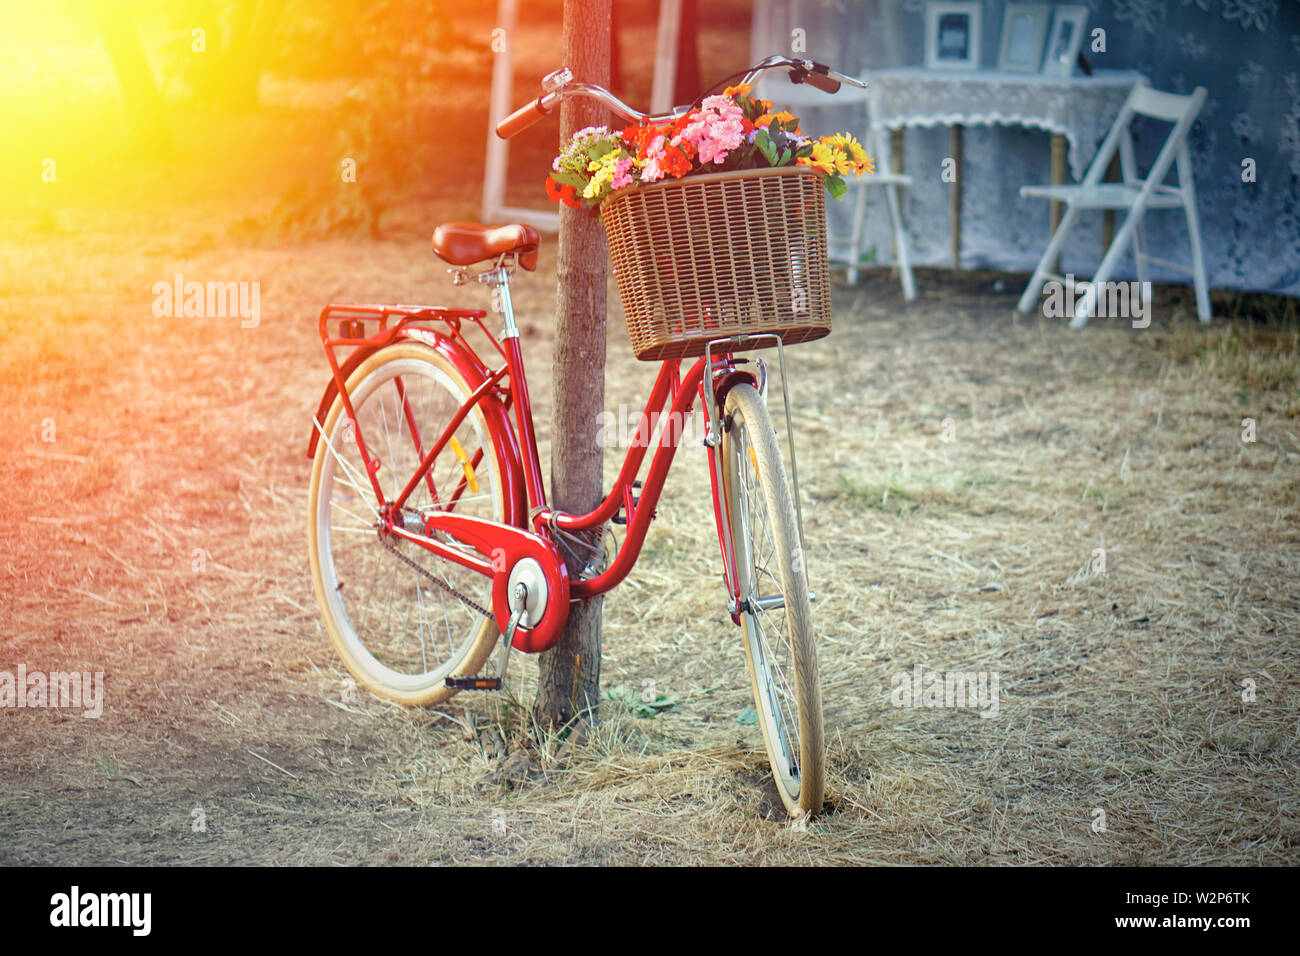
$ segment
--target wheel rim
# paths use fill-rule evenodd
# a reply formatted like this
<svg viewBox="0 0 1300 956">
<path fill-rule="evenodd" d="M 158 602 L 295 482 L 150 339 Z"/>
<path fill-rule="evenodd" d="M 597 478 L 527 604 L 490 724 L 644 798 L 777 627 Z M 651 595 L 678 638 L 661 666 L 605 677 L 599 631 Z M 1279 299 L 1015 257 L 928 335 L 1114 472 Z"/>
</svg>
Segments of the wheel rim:
<svg viewBox="0 0 1300 956">
<path fill-rule="evenodd" d="M 737 531 L 733 536 L 741 599 L 749 608 L 740 614 L 757 691 L 756 702 L 777 781 L 794 801 L 800 794 L 800 737 L 793 651 L 784 607 L 764 608 L 763 601 L 785 596 L 780 558 L 747 424 L 738 410 L 732 413 L 732 427 L 737 437 L 733 445 L 733 524 Z"/>
<path fill-rule="evenodd" d="M 339 407 L 321 440 L 323 459 L 316 510 L 317 548 L 324 601 L 346 655 L 375 682 L 398 691 L 416 691 L 438 683 L 459 666 L 490 622 L 435 583 L 455 589 L 483 607 L 491 607 L 491 580 L 406 541 L 388 536 L 391 546 L 426 572 L 428 577 L 401 559 L 380 539 L 380 517 L 348 416 Z M 379 365 L 349 393 L 369 454 L 381 462 L 376 478 L 390 502 L 414 472 L 423 451 L 432 446 L 469 393 L 463 385 L 428 360 L 413 357 L 392 360 Z M 437 509 L 502 521 L 503 512 L 497 468 L 482 413 L 476 408 L 464 419 L 431 468 L 432 490 L 425 480 L 411 494 L 401 515 L 404 527 L 422 532 L 421 515 Z M 472 550 L 444 538 L 444 543 Z"/>
</svg>

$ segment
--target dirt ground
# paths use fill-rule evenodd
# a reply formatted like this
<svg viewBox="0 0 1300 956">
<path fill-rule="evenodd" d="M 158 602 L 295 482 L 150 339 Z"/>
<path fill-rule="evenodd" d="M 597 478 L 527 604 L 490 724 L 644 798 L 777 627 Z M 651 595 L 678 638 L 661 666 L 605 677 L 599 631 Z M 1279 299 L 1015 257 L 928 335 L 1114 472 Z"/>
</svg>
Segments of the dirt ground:
<svg viewBox="0 0 1300 956">
<path fill-rule="evenodd" d="M 535 732 L 525 717 L 536 665 L 514 668 L 511 693 L 498 700 L 461 696 L 437 711 L 405 710 L 352 691 L 320 627 L 306 568 L 306 438 L 325 374 L 313 316 L 325 300 L 452 302 L 452 290 L 421 239 L 307 242 L 268 249 L 202 243 L 184 258 L 102 237 L 59 235 L 4 247 L 3 477 L 0 669 L 104 671 L 106 700 L 100 720 L 54 709 L 0 710 L 0 863 L 896 863 L 1281 864 L 1297 862 L 1297 494 L 1300 489 L 1296 328 L 1220 320 L 1196 328 L 1185 291 L 1161 289 L 1153 327 L 1138 331 L 1102 321 L 1074 334 L 1055 321 L 1013 316 L 1017 278 L 923 271 L 919 301 L 905 305 L 891 276 L 873 272 L 856 289 L 837 284 L 834 335 L 789 351 L 828 732 L 829 808 L 803 833 L 783 819 L 756 729 L 737 720 L 750 702 L 737 630 L 726 619 L 701 454 L 682 453 L 637 571 L 607 599 L 602 685 L 677 695 L 677 705 L 650 719 L 608 700 L 601 725 L 576 746 Z M 261 280 L 261 324 L 152 317 L 150 286 L 173 271 Z M 995 672 L 1000 678 L 1000 711 L 893 706 L 893 675 L 926 670 Z M 548 422 L 553 244 L 538 273 L 517 283 L 539 423 Z M 607 407 L 636 406 L 654 371 L 631 358 L 618 315 L 611 316 Z M 1255 419 L 1255 442 L 1243 442 L 1243 418 Z"/>
</svg>

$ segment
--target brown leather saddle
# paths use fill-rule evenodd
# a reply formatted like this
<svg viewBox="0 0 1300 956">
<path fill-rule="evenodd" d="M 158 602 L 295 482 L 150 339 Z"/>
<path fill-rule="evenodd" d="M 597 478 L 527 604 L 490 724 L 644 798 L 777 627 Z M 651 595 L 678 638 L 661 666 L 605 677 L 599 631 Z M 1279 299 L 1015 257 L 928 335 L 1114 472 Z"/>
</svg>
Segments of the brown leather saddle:
<svg viewBox="0 0 1300 956">
<path fill-rule="evenodd" d="M 457 266 L 464 266 L 499 257 L 504 254 L 515 253 L 517 262 L 523 269 L 531 271 L 536 268 L 540 237 L 538 231 L 532 226 L 518 223 L 492 227 L 470 222 L 453 222 L 437 226 L 432 237 L 433 251 L 447 263 Z"/>
</svg>

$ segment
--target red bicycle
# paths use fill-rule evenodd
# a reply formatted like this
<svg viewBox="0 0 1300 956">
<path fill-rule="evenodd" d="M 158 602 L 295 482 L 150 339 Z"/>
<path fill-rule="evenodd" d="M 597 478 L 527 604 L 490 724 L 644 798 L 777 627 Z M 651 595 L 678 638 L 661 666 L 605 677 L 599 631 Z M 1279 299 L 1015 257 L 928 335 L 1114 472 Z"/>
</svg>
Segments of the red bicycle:
<svg viewBox="0 0 1300 956">
<path fill-rule="evenodd" d="M 319 331 L 332 374 L 316 414 L 310 441 L 309 553 L 313 583 L 328 634 L 352 675 L 375 694 L 409 705 L 432 705 L 461 690 L 501 688 L 511 648 L 536 653 L 551 647 L 565 626 L 570 604 L 607 591 L 623 580 L 637 559 L 687 420 L 699 398 L 703 410 L 714 512 L 732 620 L 740 626 L 762 735 L 781 797 L 791 813 L 820 811 L 824 794 L 823 717 L 787 404 L 786 420 L 795 485 L 792 490 L 766 403 L 767 373 L 762 360 L 737 354 L 758 347 L 777 347 L 785 383 L 782 330 L 698 338 L 698 357 L 683 373 L 681 357 L 663 361 L 613 490 L 592 513 L 575 515 L 548 507 L 509 282 L 515 267 L 535 269 L 540 237 L 531 226 L 451 223 L 435 230 L 432 248 L 454 268 L 454 282 L 479 281 L 491 289 L 501 315 L 501 335 L 492 335 L 483 310 L 412 306 L 328 305 L 320 314 Z M 647 117 L 602 88 L 575 82 L 562 70 L 546 79 L 542 96 L 497 125 L 499 135 L 510 136 L 544 116 L 566 95 L 593 96 L 630 121 L 661 122 L 681 113 Z M 810 61 L 772 57 L 751 69 L 743 83 L 778 68 L 830 92 L 853 79 Z M 603 544 L 612 521 L 626 522 L 626 537 L 611 561 Z M 663 423 L 644 482 L 638 480 L 656 421 Z M 494 350 L 480 356 L 464 333 L 480 328 Z M 570 577 L 563 552 L 587 556 L 585 569 Z M 481 672 L 500 636 L 502 646 L 496 673 Z M 786 253 L 802 276 L 808 249 Z"/>
</svg>

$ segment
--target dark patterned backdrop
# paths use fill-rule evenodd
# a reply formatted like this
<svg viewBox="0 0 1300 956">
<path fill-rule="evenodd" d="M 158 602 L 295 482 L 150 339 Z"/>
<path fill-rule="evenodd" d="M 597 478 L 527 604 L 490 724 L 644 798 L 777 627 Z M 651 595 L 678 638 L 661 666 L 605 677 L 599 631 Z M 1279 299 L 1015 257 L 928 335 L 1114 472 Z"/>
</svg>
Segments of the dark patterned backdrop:
<svg viewBox="0 0 1300 956">
<path fill-rule="evenodd" d="M 1106 52 L 1086 54 L 1097 68 L 1140 69 L 1157 89 L 1186 93 L 1203 84 L 1209 96 L 1190 137 L 1210 286 L 1300 294 L 1300 0 L 1079 0 L 1091 10 L 1088 32 L 1098 26 L 1106 30 Z M 963 264 L 1029 271 L 1048 240 L 1046 202 L 1019 198 L 1020 185 L 1050 181 L 1048 133 L 1010 127 L 970 128 L 965 135 Z M 792 29 L 805 30 L 808 55 L 854 72 L 864 69 L 922 65 L 924 54 L 924 0 L 756 0 L 754 52 L 789 52 Z M 917 179 L 904 208 L 917 259 L 922 265 L 948 262 L 948 187 L 938 176 L 950 142 L 945 129 L 908 129 L 904 170 Z M 1155 211 L 1146 217 L 1151 253 L 1180 261 L 1188 257 L 1181 212 Z M 1100 261 L 1101 215 L 1086 215 L 1063 259 L 1064 269 L 1087 275 Z M 1004 0 L 983 0 L 982 67 L 993 68 L 997 62 Z M 830 108 L 809 114 L 811 125 L 861 129 L 859 110 Z M 1168 129 L 1162 125 L 1145 129 L 1135 124 L 1139 162 L 1152 157 Z M 874 192 L 869 240 L 887 253 L 888 239 L 881 193 Z M 835 208 L 832 228 L 845 231 L 848 202 Z M 1242 182 L 1242 159 L 1255 160 L 1256 182 Z M 1156 277 L 1183 280 L 1179 274 L 1155 270 Z M 1131 258 L 1118 278 L 1132 278 Z"/>
</svg>

